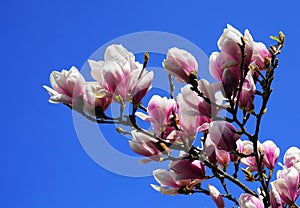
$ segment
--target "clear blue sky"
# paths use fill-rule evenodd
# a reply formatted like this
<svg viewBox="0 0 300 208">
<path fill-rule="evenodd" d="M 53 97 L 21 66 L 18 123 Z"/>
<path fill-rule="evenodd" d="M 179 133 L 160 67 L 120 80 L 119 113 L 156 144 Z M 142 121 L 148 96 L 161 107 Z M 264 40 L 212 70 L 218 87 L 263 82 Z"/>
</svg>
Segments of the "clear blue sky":
<svg viewBox="0 0 300 208">
<path fill-rule="evenodd" d="M 25 208 L 63 208 L 70 207 L 74 208 L 125 207 L 159 207 L 166 206 L 175 208 L 184 207 L 212 207 L 210 197 L 197 195 L 172 197 L 164 196 L 152 190 L 149 184 L 156 182 L 151 177 L 135 179 L 113 174 L 94 163 L 85 152 L 78 141 L 73 125 L 71 112 L 61 105 L 52 105 L 48 103 L 48 95 L 41 86 L 49 83 L 49 75 L 52 70 L 60 70 L 74 65 L 80 67 L 96 49 L 110 40 L 129 33 L 148 30 L 164 31 L 179 35 L 195 43 L 208 55 L 217 49 L 216 42 L 228 22 L 242 31 L 248 27 L 255 40 L 270 44 L 269 36 L 283 30 L 288 38 L 280 60 L 280 68 L 276 73 L 274 85 L 275 90 L 272 96 L 267 115 L 263 120 L 262 134 L 264 139 L 273 139 L 281 148 L 282 154 L 291 145 L 299 146 L 299 82 L 300 72 L 298 64 L 299 59 L 300 15 L 297 1 L 218 1 L 202 1 L 159 1 L 54 1 L 2 1 L 0 8 L 0 55 L 1 59 L 0 82 L 2 91 L 1 106 L 2 111 L 0 157 L 1 164 L 0 179 L 0 207 Z"/>
</svg>

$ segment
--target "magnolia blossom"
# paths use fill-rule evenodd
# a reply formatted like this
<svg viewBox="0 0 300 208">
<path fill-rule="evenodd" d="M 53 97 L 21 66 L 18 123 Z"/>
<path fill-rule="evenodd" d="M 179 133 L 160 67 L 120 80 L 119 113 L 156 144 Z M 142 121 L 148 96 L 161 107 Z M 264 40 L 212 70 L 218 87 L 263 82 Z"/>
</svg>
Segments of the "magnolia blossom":
<svg viewBox="0 0 300 208">
<path fill-rule="evenodd" d="M 274 181 L 274 185 L 280 196 L 283 202 L 289 205 L 293 205 L 296 200 L 300 192 L 298 188 L 299 182 L 299 176 L 298 171 L 293 167 L 289 167 L 291 168 L 284 168 L 283 170 L 279 170 L 277 173 L 277 179 L 278 180 Z"/>
<path fill-rule="evenodd" d="M 206 155 L 207 156 L 210 163 L 215 164 L 217 163 L 216 148 L 217 150 L 216 146 L 211 139 L 209 134 L 208 133 L 204 144 L 204 151 Z"/>
<path fill-rule="evenodd" d="M 247 194 L 241 194 L 239 200 L 238 199 L 238 203 L 240 207 L 241 208 L 263 208 L 265 207 L 261 199 L 258 198 L 250 194 L 246 193 Z"/>
<path fill-rule="evenodd" d="M 270 58 L 271 56 L 268 49 L 266 48 L 265 44 L 264 44 L 260 42 L 254 42 L 254 48 L 253 52 L 252 59 L 251 61 L 255 63 L 259 68 L 261 70 L 265 68 L 265 62 L 264 64 L 265 58 L 265 57 L 269 57 Z"/>
<path fill-rule="evenodd" d="M 176 180 L 176 174 L 173 172 L 162 169 L 158 169 L 158 170 L 153 171 L 153 175 L 156 180 L 162 186 L 156 186 L 158 185 L 151 184 L 152 188 L 153 188 L 163 194 L 170 195 L 176 195 L 180 193 L 192 193 L 190 192 L 195 186 L 195 185 L 199 184 L 202 180 L 198 179 L 194 180 L 186 179 L 188 180 Z M 186 192 L 183 191 L 185 190 Z"/>
<path fill-rule="evenodd" d="M 153 72 L 148 72 L 145 70 L 142 74 L 142 64 L 135 62 L 135 59 L 132 53 L 127 51 L 122 45 L 113 44 L 106 49 L 104 61 L 97 61 L 89 60 L 89 64 L 91 68 L 91 74 L 94 79 L 97 80 L 102 88 L 96 95 L 98 98 L 109 97 L 113 98 L 115 101 L 120 102 L 131 101 L 134 103 L 140 103 L 141 99 L 143 98 L 150 88 L 152 83 L 153 77 Z"/>
<path fill-rule="evenodd" d="M 205 116 L 200 116 L 195 110 L 193 113 L 193 109 L 190 108 L 189 104 L 185 102 L 184 96 L 181 92 L 177 97 L 178 109 L 178 114 L 179 124 L 182 130 L 181 132 L 181 136 L 189 138 L 194 139 L 199 129 L 203 124 L 210 123 L 211 119 L 210 118 Z M 194 93 L 191 91 L 189 91 L 189 93 Z M 186 90 L 188 90 L 187 87 Z"/>
<path fill-rule="evenodd" d="M 187 85 L 181 89 L 181 92 L 183 100 L 190 108 L 189 114 L 193 115 L 197 115 L 204 116 L 210 118 L 215 118 L 217 114 L 219 109 L 215 106 L 211 104 L 210 104 L 201 97 L 191 90 L 191 85 Z M 207 80 L 203 79 L 200 79 L 198 83 L 198 87 L 199 91 L 203 93 L 203 96 L 210 99 L 211 101 L 215 103 L 219 104 L 223 103 L 221 99 L 217 99 L 216 94 L 220 89 L 221 85 L 219 82 L 210 84 Z"/>
<path fill-rule="evenodd" d="M 133 139 L 129 141 L 129 145 L 130 147 L 135 153 L 148 157 L 148 159 L 142 160 L 140 161 L 143 163 L 151 161 L 151 160 L 158 161 L 162 158 L 162 154 L 160 150 L 156 147 L 158 147 L 157 145 L 158 141 L 155 139 L 135 130 L 131 132 L 131 134 Z"/>
<path fill-rule="evenodd" d="M 276 163 L 278 159 L 280 152 L 280 150 L 273 141 L 269 140 L 268 140 L 261 144 L 261 152 L 264 156 L 263 158 L 263 162 L 266 166 L 266 167 L 270 169 L 274 169 Z"/>
<path fill-rule="evenodd" d="M 112 102 L 112 99 L 108 97 L 102 98 L 97 98 L 95 97 L 95 93 L 102 89 L 101 88 L 99 84 L 100 83 L 94 82 L 86 82 L 85 87 L 84 106 L 84 110 L 90 114 L 91 115 L 95 115 L 95 109 L 96 107 L 100 107 L 100 110 L 103 112 L 107 109 Z"/>
<path fill-rule="evenodd" d="M 196 60 L 193 55 L 186 51 L 175 47 L 170 49 L 169 48 L 167 55 L 166 60 L 163 61 L 163 66 L 167 71 L 170 74 L 176 76 L 177 80 L 176 81 L 189 83 L 189 76 L 192 71 L 197 72 L 198 70 L 198 64 Z"/>
<path fill-rule="evenodd" d="M 152 122 L 151 123 L 154 131 L 158 134 L 159 134 L 165 130 L 170 121 L 171 115 L 172 117 L 172 112 L 176 112 L 177 110 L 177 105 L 175 100 L 173 99 L 168 99 L 165 97 L 161 97 L 157 95 L 154 95 L 149 102 L 148 106 L 147 111 L 149 115 L 148 116 L 142 113 L 138 112 L 137 111 L 136 115 L 144 120 Z"/>
<path fill-rule="evenodd" d="M 243 36 L 237 29 L 228 24 L 227 26 L 228 27 L 224 29 L 222 36 L 219 38 L 218 42 L 218 46 L 220 50 L 221 51 L 228 55 L 231 59 L 236 61 L 240 64 L 242 59 L 241 50 L 239 44 L 242 44 L 241 38 L 243 37 L 245 41 L 245 56 L 246 54 L 245 61 L 245 65 L 247 65 L 250 63 L 253 51 L 254 43 L 253 44 L 253 39 L 251 35 L 247 29 L 245 31 Z"/>
<path fill-rule="evenodd" d="M 53 90 L 47 86 L 43 86 L 48 92 L 51 96 L 49 100 L 49 102 L 56 103 L 63 103 L 71 105 L 76 105 L 78 100 L 78 98 L 83 97 L 83 96 L 85 92 L 84 85 L 85 87 L 85 80 L 83 76 L 81 74 L 76 67 L 73 66 L 69 71 L 65 70 L 60 71 L 62 72 L 54 71 L 50 74 L 50 82 L 52 86 Z M 74 101 L 75 103 L 72 102 Z"/>
<path fill-rule="evenodd" d="M 201 161 L 197 160 L 192 161 L 185 159 L 180 159 L 182 160 L 175 161 L 170 163 L 170 169 L 174 172 L 176 176 L 176 180 L 181 180 L 192 179 L 190 180 L 199 179 L 203 179 L 205 176 L 205 167 L 203 163 Z"/>
<path fill-rule="evenodd" d="M 274 184 L 274 182 L 271 182 L 270 185 L 270 198 L 271 208 L 282 208 L 282 204 L 280 196 Z"/>
<path fill-rule="evenodd" d="M 286 152 L 284 156 L 284 165 L 288 168 L 295 165 L 296 163 L 300 162 L 300 149 L 296 147 L 290 147 Z"/>
<path fill-rule="evenodd" d="M 231 124 L 225 121 L 212 121 L 209 128 L 209 132 L 211 139 L 216 145 L 218 149 L 228 151 L 236 150 L 237 146 L 236 147 L 236 142 L 241 136 L 242 135 L 238 134 L 236 128 Z"/>
<path fill-rule="evenodd" d="M 253 112 L 254 108 L 254 96 L 256 89 L 256 87 L 252 76 L 251 76 L 249 72 L 246 76 L 244 81 L 243 84 L 239 99 L 239 107 L 243 110 L 245 110 L 249 112 Z"/>
<path fill-rule="evenodd" d="M 245 157 L 241 159 L 241 163 L 242 163 L 247 166 L 249 171 L 254 172 L 252 171 L 257 171 L 257 165 L 256 160 L 254 156 L 249 156 L 251 157 Z M 249 141 L 242 141 L 243 145 L 243 150 L 244 151 L 240 152 L 246 155 L 249 155 L 253 153 L 253 143 Z M 258 149 L 261 149 L 261 145 L 258 141 Z M 262 167 L 263 169 L 264 164 L 263 162 Z"/>
<path fill-rule="evenodd" d="M 219 208 L 223 208 L 225 207 L 225 203 L 222 197 L 222 196 L 218 190 L 218 189 L 213 186 L 209 184 L 208 183 L 208 187 L 210 194 L 211 197 L 217 206 Z"/>
</svg>

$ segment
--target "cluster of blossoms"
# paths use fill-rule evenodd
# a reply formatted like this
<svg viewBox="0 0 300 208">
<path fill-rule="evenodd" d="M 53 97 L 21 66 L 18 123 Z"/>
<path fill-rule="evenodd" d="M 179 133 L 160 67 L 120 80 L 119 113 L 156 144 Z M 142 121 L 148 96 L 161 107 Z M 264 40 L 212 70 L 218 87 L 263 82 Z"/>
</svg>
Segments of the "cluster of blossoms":
<svg viewBox="0 0 300 208">
<path fill-rule="evenodd" d="M 266 113 L 266 107 L 271 91 L 271 84 L 278 61 L 277 57 L 284 42 L 284 36 L 281 32 L 279 37 L 272 37 L 278 42 L 276 46 L 271 46 L 269 50 L 263 43 L 254 41 L 249 31 L 245 30 L 244 35 L 228 24 L 218 42 L 219 52 L 213 52 L 210 57 L 209 71 L 218 82 L 210 83 L 204 79 L 198 80 L 198 64 L 194 56 L 186 51 L 175 47 L 168 50 L 166 58 L 162 64 L 170 76 L 175 76 L 177 82 L 186 83 L 177 96 L 173 97 L 173 91 L 169 98 L 155 95 L 151 98 L 146 108 L 142 106 L 142 99 L 151 88 L 154 73 L 146 71 L 146 67 L 149 57 L 146 52 L 144 64 L 137 63 L 133 54 L 129 52 L 121 45 L 111 45 L 106 49 L 104 61 L 89 60 L 92 76 L 97 82 L 87 82 L 74 66 L 69 71 L 51 72 L 50 81 L 53 89 L 45 86 L 51 96 L 50 102 L 60 102 L 85 115 L 96 116 L 94 121 L 101 123 L 109 120 L 118 124 L 132 127 L 131 135 L 133 139 L 129 141 L 130 148 L 136 153 L 145 157 L 141 162 L 161 161 L 170 160 L 169 170 L 158 169 L 153 172 L 154 177 L 160 185 L 151 185 L 155 190 L 169 195 L 203 193 L 211 196 L 218 207 L 225 207 L 224 197 L 241 207 L 297 207 L 296 200 L 299 194 L 300 160 L 300 150 L 294 146 L 285 153 L 283 169 L 277 172 L 277 180 L 270 182 L 280 153 L 279 149 L 273 141 L 269 140 L 260 143 L 258 134 L 261 117 Z M 120 118 L 111 118 L 106 116 L 105 111 L 113 101 L 120 104 Z M 243 193 L 237 200 L 227 189 L 225 179 L 230 181 L 242 189 Z M 258 191 L 254 191 L 247 187 L 238 177 L 239 168 L 243 171 L 244 181 L 259 183 Z M 214 178 L 221 182 L 225 192 L 223 195 L 215 186 L 208 184 L 206 189 L 202 184 Z M 256 131 L 252 134 L 247 131 L 245 127 L 251 116 L 256 120 Z M 137 124 L 136 117 L 151 123 L 152 131 L 146 131 Z M 123 115 L 122 111 L 127 103 L 132 104 L 133 108 L 132 112 L 129 116 Z M 261 97 L 262 105 L 257 107 L 255 103 L 255 97 Z M 234 173 L 227 174 L 230 163 L 235 167 Z M 194 145 L 196 140 L 200 141 L 200 148 Z M 225 112 L 232 117 L 222 116 Z M 170 78 L 170 85 L 173 86 L 173 82 Z M 120 134 L 125 132 L 119 129 Z"/>
</svg>

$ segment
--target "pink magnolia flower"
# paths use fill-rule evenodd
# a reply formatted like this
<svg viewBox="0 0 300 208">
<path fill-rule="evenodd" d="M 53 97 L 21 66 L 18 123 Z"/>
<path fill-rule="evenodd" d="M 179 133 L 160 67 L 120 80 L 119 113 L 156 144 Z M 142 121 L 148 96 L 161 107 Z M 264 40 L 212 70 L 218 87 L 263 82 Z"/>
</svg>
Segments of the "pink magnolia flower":
<svg viewBox="0 0 300 208">
<path fill-rule="evenodd" d="M 298 188 L 299 182 L 299 176 L 298 171 L 293 167 L 289 167 L 291 168 L 286 168 L 277 172 L 277 179 L 278 180 L 274 181 L 274 185 L 278 192 L 283 202 L 289 205 L 293 205 L 296 200 L 300 192 Z"/>
<path fill-rule="evenodd" d="M 275 165 L 276 161 L 277 162 L 280 152 L 280 150 L 273 141 L 269 140 L 268 140 L 261 144 L 261 152 L 264 156 L 263 158 L 263 162 L 269 170 L 270 169 L 274 169 Z"/>
<path fill-rule="evenodd" d="M 208 183 L 208 187 L 210 194 L 211 197 L 217 206 L 219 208 L 223 208 L 225 207 L 225 203 L 222 197 L 222 196 L 218 190 L 218 189 L 213 186 L 209 184 Z"/>
<path fill-rule="evenodd" d="M 240 208 L 264 208 L 264 205 L 262 201 L 258 198 L 250 194 L 245 193 L 247 194 L 242 194 L 239 199 L 238 201 Z"/>
<path fill-rule="evenodd" d="M 239 79 L 240 70 L 239 65 L 240 63 L 235 60 L 233 60 L 230 56 L 223 52 L 214 52 L 210 55 L 209 62 L 209 70 L 212 76 L 217 80 L 221 81 L 222 79 L 223 73 L 225 69 L 230 69 L 230 70 L 232 73 L 232 79 L 234 80 Z"/>
<path fill-rule="evenodd" d="M 129 92 L 129 96 L 133 103 L 138 104 L 140 103 L 142 99 L 147 93 L 151 88 L 154 75 L 153 71 L 149 72 L 145 71 L 144 72 L 139 79 L 139 75 L 140 75 L 142 70 L 140 69 L 135 69 L 137 70 L 133 70 L 130 76 L 129 85 L 128 83 Z"/>
<path fill-rule="evenodd" d="M 260 70 L 263 70 L 265 67 L 265 62 L 264 64 L 265 57 L 271 57 L 269 51 L 263 43 L 259 42 L 254 42 L 254 48 L 252 58 L 252 60 L 250 61 L 254 62 L 258 66 Z"/>
<path fill-rule="evenodd" d="M 237 73 L 236 69 L 228 68 L 226 68 L 223 73 L 222 78 L 222 83 L 224 90 L 224 96 L 229 99 L 232 99 L 233 92 L 237 89 L 240 77 L 240 72 Z"/>
<path fill-rule="evenodd" d="M 133 139 L 129 141 L 129 144 L 130 148 L 136 153 L 147 157 L 149 158 L 145 160 L 141 160 L 142 163 L 145 163 L 151 161 L 151 160 L 158 161 L 162 158 L 162 154 L 160 150 L 158 149 L 156 144 L 159 142 L 157 140 L 146 135 L 140 132 L 134 130 L 131 132 L 132 138 Z"/>
<path fill-rule="evenodd" d="M 173 111 L 176 112 L 177 110 L 177 105 L 175 100 L 173 99 L 168 99 L 165 97 L 161 97 L 157 95 L 154 95 L 150 100 L 147 108 L 149 116 L 146 115 L 140 112 L 137 112 L 136 115 L 144 120 L 149 121 L 150 121 L 154 130 L 158 135 L 165 130 L 170 121 L 171 116 Z"/>
<path fill-rule="evenodd" d="M 252 76 L 248 73 L 245 78 L 240 95 L 239 102 L 239 107 L 243 110 L 245 110 L 249 112 L 253 112 L 254 108 L 254 95 L 256 90 L 256 86 Z"/>
<path fill-rule="evenodd" d="M 217 147 L 215 151 L 216 151 L 217 164 L 218 163 L 222 169 L 224 167 L 226 168 L 228 167 L 230 160 L 230 155 L 227 151 L 218 149 Z"/>
<path fill-rule="evenodd" d="M 188 180 L 176 180 L 176 173 L 161 169 L 160 169 L 153 171 L 153 175 L 157 182 L 160 183 L 160 186 L 155 185 L 151 183 L 152 188 L 153 188 L 163 194 L 170 195 L 176 195 L 182 192 L 186 194 L 186 192 L 183 192 L 183 188 L 188 191 L 191 191 L 195 186 L 195 185 L 199 184 L 202 180 L 198 179 L 194 180 L 186 179 Z"/>
<path fill-rule="evenodd" d="M 181 135 L 188 138 L 193 139 L 195 138 L 200 126 L 206 123 L 210 123 L 211 119 L 205 116 L 200 116 L 196 111 L 192 112 L 194 110 L 190 108 L 190 107 L 188 103 L 186 103 L 184 97 L 183 99 L 183 94 L 180 93 L 177 97 L 178 109 L 178 114 L 179 124 L 182 130 Z"/>
<path fill-rule="evenodd" d="M 208 133 L 204 144 L 204 151 L 206 155 L 207 156 L 210 163 L 215 164 L 217 163 L 216 149 L 217 149 L 215 144 L 212 141 L 209 134 Z"/>
<path fill-rule="evenodd" d="M 236 150 L 237 147 L 236 142 L 241 136 L 242 135 L 238 134 L 236 128 L 231 124 L 225 121 L 214 121 L 210 123 L 209 132 L 211 140 L 215 143 L 218 149 L 228 151 Z"/>
<path fill-rule="evenodd" d="M 91 74 L 94 79 L 97 80 L 102 88 L 96 95 L 98 98 L 109 97 L 113 98 L 116 102 L 122 102 L 131 101 L 135 103 L 139 103 L 151 87 L 152 82 L 153 78 L 153 72 L 149 72 L 145 71 L 140 78 L 139 76 L 142 70 L 142 65 L 135 61 L 133 54 L 129 52 L 121 45 L 111 45 L 106 49 L 105 56 L 105 61 L 98 61 L 89 60 L 89 64 L 91 68 Z"/>
<path fill-rule="evenodd" d="M 241 50 L 238 44 L 242 44 L 241 39 L 243 36 L 246 43 L 245 50 L 245 56 L 246 54 L 245 60 L 245 64 L 246 66 L 250 64 L 251 59 L 254 45 L 252 36 L 251 35 L 248 30 L 245 30 L 244 35 L 244 36 L 236 29 L 230 25 L 227 25 L 227 28 L 225 28 L 222 35 L 219 39 L 218 42 L 218 46 L 220 50 L 221 51 L 228 55 L 231 59 L 236 61 L 241 64 L 242 59 Z"/>
<path fill-rule="evenodd" d="M 85 92 L 84 88 L 85 84 L 85 80 L 83 76 L 81 74 L 76 67 L 73 66 L 69 71 L 65 70 L 60 71 L 62 72 L 54 71 L 50 74 L 50 82 L 52 86 L 53 90 L 47 86 L 43 86 L 48 92 L 51 96 L 49 100 L 49 102 L 56 103 L 63 103 L 72 105 L 76 105 L 78 100 L 78 98 L 83 97 L 83 96 Z M 75 103 L 71 103 L 73 99 Z"/>
<path fill-rule="evenodd" d="M 175 176 L 176 180 L 181 180 L 192 179 L 190 180 L 198 179 L 202 179 L 205 177 L 205 173 L 206 173 L 204 164 L 201 161 L 197 160 L 191 161 L 186 159 L 182 159 L 180 160 L 171 162 L 170 165 L 170 170 L 171 170 L 175 173 L 176 177 Z"/>
<path fill-rule="evenodd" d="M 129 68 L 132 69 L 139 68 L 139 63 L 135 61 L 135 56 L 124 47 L 120 44 L 113 44 L 109 46 L 108 46 L 105 52 L 104 57 L 105 61 L 109 61 L 116 62 L 120 65 L 123 66 L 129 63 Z"/>
<path fill-rule="evenodd" d="M 215 118 L 217 114 L 219 109 L 215 106 L 205 101 L 202 97 L 198 96 L 195 92 L 190 89 L 191 85 L 187 85 L 181 89 L 181 92 L 183 100 L 190 108 L 190 114 L 195 115 L 205 116 L 209 118 Z M 220 82 L 210 84 L 207 80 L 204 79 L 200 79 L 198 83 L 198 88 L 200 92 L 202 92 L 204 96 L 208 98 L 213 102 L 220 104 L 222 103 L 222 100 L 216 98 L 216 93 L 220 90 L 221 86 Z"/>
<path fill-rule="evenodd" d="M 296 147 L 290 147 L 286 152 L 284 156 L 284 165 L 288 168 L 295 165 L 296 163 L 300 162 L 300 149 Z"/>
<path fill-rule="evenodd" d="M 198 64 L 196 60 L 193 55 L 186 51 L 175 47 L 170 49 L 169 48 L 167 55 L 166 60 L 163 61 L 163 66 L 167 71 L 170 74 L 176 76 L 177 80 L 176 81 L 189 83 L 189 76 L 192 71 L 198 72 Z"/>
<path fill-rule="evenodd" d="M 271 208 L 282 208 L 282 204 L 280 196 L 274 185 L 274 182 L 271 182 L 270 185 L 270 198 Z"/>
<path fill-rule="evenodd" d="M 252 171 L 257 171 L 257 165 L 256 160 L 254 156 L 250 156 L 252 157 L 246 157 L 241 159 L 241 163 L 247 166 L 249 171 L 254 172 Z M 243 154 L 248 155 L 252 154 L 254 152 L 253 149 L 253 143 L 249 141 L 242 141 L 243 145 Z M 261 145 L 258 141 L 258 149 L 261 149 Z M 263 162 L 262 167 L 263 169 L 264 164 Z"/>
<path fill-rule="evenodd" d="M 108 97 L 102 98 L 96 98 L 95 95 L 101 88 L 98 82 L 86 82 L 85 87 L 84 106 L 84 110 L 90 114 L 91 115 L 95 115 L 95 109 L 96 107 L 100 107 L 102 112 L 104 112 L 109 106 L 112 102 L 112 99 Z"/>
</svg>

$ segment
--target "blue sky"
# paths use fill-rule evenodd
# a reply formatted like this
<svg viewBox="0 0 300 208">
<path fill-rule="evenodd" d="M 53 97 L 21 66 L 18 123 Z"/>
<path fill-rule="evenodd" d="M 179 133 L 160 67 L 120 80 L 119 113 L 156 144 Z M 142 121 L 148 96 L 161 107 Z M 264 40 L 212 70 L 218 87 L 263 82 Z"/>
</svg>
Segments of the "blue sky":
<svg viewBox="0 0 300 208">
<path fill-rule="evenodd" d="M 184 37 L 197 45 L 207 54 L 217 50 L 217 40 L 228 22 L 240 30 L 249 29 L 255 40 L 264 42 L 268 45 L 273 42 L 268 38 L 282 30 L 287 36 L 286 45 L 280 58 L 280 62 L 274 83 L 274 89 L 267 114 L 264 119 L 261 134 L 264 139 L 273 139 L 281 148 L 281 160 L 285 150 L 292 145 L 299 146 L 298 123 L 300 112 L 298 105 L 300 69 L 298 69 L 300 28 L 299 30 L 300 7 L 296 1 L 260 1 L 256 0 L 247 2 L 233 1 L 215 2 L 183 1 L 55 1 L 12 1 L 1 2 L 0 12 L 1 38 L 0 54 L 1 59 L 0 82 L 2 88 L 1 107 L 2 111 L 0 156 L 1 160 L 0 207 L 58 208 L 63 207 L 81 208 L 108 207 L 159 207 L 163 206 L 174 207 L 212 207 L 210 197 L 200 195 L 171 197 L 162 195 L 152 190 L 149 184 L 155 182 L 152 177 L 140 178 L 133 178 L 116 175 L 104 169 L 91 160 L 82 147 L 75 132 L 71 112 L 62 105 L 52 105 L 48 103 L 48 95 L 41 86 L 49 83 L 49 75 L 52 70 L 60 70 L 74 65 L 80 68 L 91 54 L 101 46 L 114 38 L 130 33 L 149 30 L 169 32 Z M 126 152 L 127 144 L 124 140 L 120 140 L 120 147 Z"/>
</svg>

